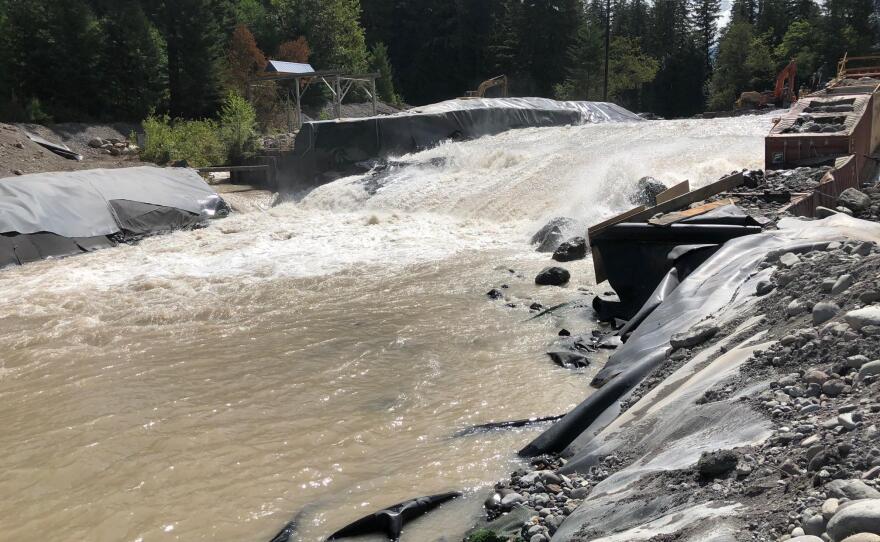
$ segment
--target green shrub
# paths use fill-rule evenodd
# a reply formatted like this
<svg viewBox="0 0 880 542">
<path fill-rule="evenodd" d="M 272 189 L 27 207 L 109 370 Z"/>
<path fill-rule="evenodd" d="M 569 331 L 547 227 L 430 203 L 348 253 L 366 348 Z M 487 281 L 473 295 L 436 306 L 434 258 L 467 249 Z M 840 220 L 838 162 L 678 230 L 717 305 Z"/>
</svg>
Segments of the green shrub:
<svg viewBox="0 0 880 542">
<path fill-rule="evenodd" d="M 144 147 L 141 151 L 141 159 L 162 165 L 183 160 L 191 167 L 217 166 L 237 161 L 251 154 L 257 149 L 256 114 L 250 103 L 236 93 L 229 93 L 222 107 L 219 122 L 212 120 L 187 120 L 177 119 L 173 121 L 166 115 L 162 116 L 150 115 L 142 122 L 146 138 Z"/>
<path fill-rule="evenodd" d="M 478 529 L 469 535 L 466 542 L 506 542 L 504 538 L 499 537 L 495 532 L 489 529 Z"/>
<path fill-rule="evenodd" d="M 142 122 L 146 138 L 144 147 L 141 151 L 141 159 L 162 165 L 183 160 L 191 167 L 203 167 L 220 165 L 226 162 L 226 147 L 220 137 L 220 132 L 217 122 L 209 120 L 176 120 L 172 123 L 167 115 L 159 117 L 152 115 Z"/>
<path fill-rule="evenodd" d="M 220 120 L 220 136 L 226 148 L 226 154 L 230 161 L 234 162 L 252 154 L 257 148 L 257 115 L 251 104 L 244 98 L 234 92 L 229 92 L 221 109 Z"/>
<path fill-rule="evenodd" d="M 141 159 L 147 161 L 162 165 L 167 163 L 171 160 L 174 144 L 174 136 L 168 115 L 162 116 L 156 116 L 151 114 L 142 123 L 145 135 L 145 144 L 140 153 Z"/>
<path fill-rule="evenodd" d="M 185 160 L 190 167 L 204 167 L 221 165 L 227 162 L 226 148 L 220 137 L 219 125 L 213 120 L 188 120 L 175 122 L 173 128 L 173 135 L 174 145 L 171 157 L 172 161 Z"/>
</svg>

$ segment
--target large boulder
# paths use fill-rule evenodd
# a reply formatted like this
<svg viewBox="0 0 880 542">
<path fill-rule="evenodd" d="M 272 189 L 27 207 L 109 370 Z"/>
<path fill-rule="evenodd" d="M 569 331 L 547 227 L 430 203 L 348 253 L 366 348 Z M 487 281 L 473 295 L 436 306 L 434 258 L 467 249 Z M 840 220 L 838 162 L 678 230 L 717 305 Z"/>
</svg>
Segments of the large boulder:
<svg viewBox="0 0 880 542">
<path fill-rule="evenodd" d="M 569 218 L 563 217 L 558 217 L 551 220 L 533 235 L 530 242 L 534 245 L 538 245 L 536 251 L 544 253 L 554 252 L 564 241 L 564 230 L 570 229 L 575 226 L 575 221 Z"/>
<path fill-rule="evenodd" d="M 857 330 L 867 326 L 880 326 L 880 306 L 873 305 L 848 312 L 843 319 L 853 328 Z"/>
<path fill-rule="evenodd" d="M 871 206 L 871 197 L 855 188 L 848 188 L 841 193 L 838 198 L 838 205 L 848 208 L 856 212 L 863 212 Z"/>
<path fill-rule="evenodd" d="M 657 195 L 667 190 L 667 187 L 661 182 L 650 176 L 647 176 L 640 179 L 637 183 L 635 191 L 630 196 L 630 201 L 635 205 L 644 205 L 648 207 L 656 206 L 656 199 Z"/>
<path fill-rule="evenodd" d="M 557 248 L 552 257 L 555 260 L 559 262 L 566 262 L 578 260 L 585 258 L 588 251 L 588 247 L 586 239 L 583 237 L 577 236 L 563 243 Z"/>
<path fill-rule="evenodd" d="M 880 499 L 865 499 L 863 500 L 853 501 L 841 507 L 828 523 L 827 532 L 833 540 L 838 542 L 858 533 L 867 533 L 880 534 Z"/>
<path fill-rule="evenodd" d="M 535 279 L 535 283 L 538 285 L 544 285 L 561 286 L 567 284 L 570 279 L 570 274 L 566 269 L 559 267 L 547 267 L 538 274 Z"/>
</svg>

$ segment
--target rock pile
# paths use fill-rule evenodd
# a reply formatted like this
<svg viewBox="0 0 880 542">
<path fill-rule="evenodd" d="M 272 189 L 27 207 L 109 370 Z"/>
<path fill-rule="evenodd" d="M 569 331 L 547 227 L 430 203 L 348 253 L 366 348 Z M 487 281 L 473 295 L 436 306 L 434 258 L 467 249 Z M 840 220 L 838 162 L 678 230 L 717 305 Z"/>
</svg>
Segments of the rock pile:
<svg viewBox="0 0 880 542">
<path fill-rule="evenodd" d="M 89 147 L 96 149 L 102 149 L 106 154 L 114 156 L 131 155 L 138 154 L 139 150 L 138 146 L 128 141 L 115 138 L 106 139 L 95 137 L 88 141 Z"/>
<path fill-rule="evenodd" d="M 494 492 L 485 500 L 484 505 L 489 519 L 493 519 L 520 506 L 526 506 L 535 513 L 522 526 L 520 534 L 522 540 L 533 542 L 548 542 L 565 518 L 573 512 L 589 492 L 590 483 L 579 475 L 567 476 L 554 472 L 565 464 L 564 460 L 555 457 L 543 456 L 531 459 L 531 470 L 521 469 L 514 472 L 509 481 L 500 482 L 495 485 Z"/>
</svg>

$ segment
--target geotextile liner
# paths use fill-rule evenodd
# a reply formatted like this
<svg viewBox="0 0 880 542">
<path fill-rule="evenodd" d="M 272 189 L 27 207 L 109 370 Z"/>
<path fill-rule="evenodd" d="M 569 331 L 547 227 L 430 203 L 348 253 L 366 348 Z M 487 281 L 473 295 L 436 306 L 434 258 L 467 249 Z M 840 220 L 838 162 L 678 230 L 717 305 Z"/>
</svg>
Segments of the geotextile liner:
<svg viewBox="0 0 880 542">
<path fill-rule="evenodd" d="M 129 240 L 164 232 L 195 227 L 225 207 L 225 203 L 193 169 L 176 168 L 137 167 L 133 168 L 84 170 L 71 172 L 43 173 L 0 179 L 0 267 L 13 264 L 21 264 L 51 257 L 62 257 L 114 246 L 118 240 Z"/>
<path fill-rule="evenodd" d="M 279 176 L 280 189 L 285 192 L 294 192 L 322 183 L 322 176 L 336 177 L 365 170 L 359 164 L 367 161 L 419 151 L 436 145 L 443 141 L 471 139 L 519 128 L 573 125 L 592 123 L 641 121 L 641 117 L 614 104 L 601 102 L 562 102 L 540 98 L 499 98 L 495 99 L 466 99 L 452 100 L 387 116 L 305 123 L 296 137 L 293 154 L 285 157 L 281 166 L 284 170 Z"/>
<path fill-rule="evenodd" d="M 739 395 L 749 395 L 766 382 L 754 382 L 727 400 L 704 403 L 698 399 L 716 383 L 738 372 L 740 366 L 757 350 L 766 350 L 770 344 L 758 327 L 762 316 L 752 316 L 757 300 L 757 283 L 770 277 L 774 267 L 761 268 L 761 262 L 772 261 L 785 252 L 805 252 L 839 240 L 880 241 L 880 225 L 839 214 L 820 221 L 781 220 L 780 229 L 730 240 L 677 286 L 670 280 L 658 287 L 658 304 L 596 377 L 602 387 L 523 450 L 523 456 L 557 451 L 569 459 L 562 472 L 586 472 L 608 454 L 622 454 L 631 458 L 628 466 L 599 483 L 553 536 L 553 542 L 573 540 L 641 540 L 682 529 L 690 523 L 717 532 L 727 528 L 739 504 L 719 501 L 700 504 L 673 498 L 657 473 L 694 466 L 703 451 L 738 447 L 762 441 L 770 434 L 769 420 L 737 399 Z M 709 318 L 719 327 L 736 323 L 736 330 L 704 349 L 646 393 L 620 416 L 623 402 L 647 375 L 665 361 L 673 334 L 685 332 Z M 695 538 L 687 537 L 680 540 L 712 540 L 705 531 Z M 733 540 L 729 535 L 718 539 Z"/>
</svg>

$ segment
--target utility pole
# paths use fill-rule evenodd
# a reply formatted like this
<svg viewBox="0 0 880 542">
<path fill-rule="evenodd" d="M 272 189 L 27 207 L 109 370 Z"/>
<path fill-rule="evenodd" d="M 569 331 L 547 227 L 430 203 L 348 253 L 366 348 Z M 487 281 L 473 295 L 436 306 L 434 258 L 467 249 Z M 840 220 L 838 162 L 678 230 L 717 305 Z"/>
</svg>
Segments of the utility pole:
<svg viewBox="0 0 880 542">
<path fill-rule="evenodd" d="M 605 47 L 604 82 L 603 93 L 603 101 L 608 101 L 609 64 L 610 54 L 610 0 L 606 0 L 606 4 L 605 9 L 606 9 Z"/>
</svg>

